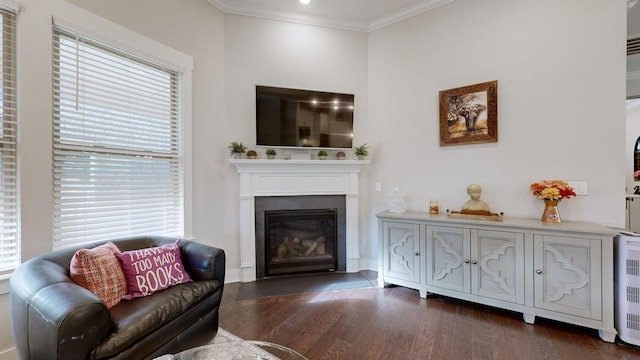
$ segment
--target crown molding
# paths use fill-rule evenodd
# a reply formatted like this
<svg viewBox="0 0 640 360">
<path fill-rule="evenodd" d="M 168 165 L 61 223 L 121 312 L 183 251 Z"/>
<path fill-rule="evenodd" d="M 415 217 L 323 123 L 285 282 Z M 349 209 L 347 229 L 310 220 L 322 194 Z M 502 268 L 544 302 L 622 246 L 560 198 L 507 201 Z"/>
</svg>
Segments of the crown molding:
<svg viewBox="0 0 640 360">
<path fill-rule="evenodd" d="M 333 28 L 361 32 L 369 32 L 374 31 L 419 14 L 453 2 L 455 0 L 424 0 L 416 4 L 397 11 L 385 16 L 369 21 L 359 21 L 351 19 L 322 16 L 315 16 L 298 12 L 278 10 L 271 9 L 266 7 L 231 4 L 223 0 L 208 0 L 208 2 L 220 10 L 225 13 L 248 16 L 295 23 Z"/>
<path fill-rule="evenodd" d="M 455 0 L 427 0 L 397 11 L 386 16 L 381 17 L 368 23 L 368 31 L 374 31 L 385 27 L 397 22 L 401 21 L 419 14 L 453 2 Z"/>
</svg>

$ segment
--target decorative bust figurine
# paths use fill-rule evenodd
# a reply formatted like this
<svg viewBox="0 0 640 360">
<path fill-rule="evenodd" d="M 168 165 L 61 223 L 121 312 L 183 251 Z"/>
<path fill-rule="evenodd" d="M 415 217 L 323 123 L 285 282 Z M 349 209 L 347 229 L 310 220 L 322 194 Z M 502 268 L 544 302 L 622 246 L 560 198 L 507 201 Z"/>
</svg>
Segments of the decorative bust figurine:
<svg viewBox="0 0 640 360">
<path fill-rule="evenodd" d="M 467 188 L 467 192 L 471 199 L 464 203 L 462 209 L 462 213 L 485 213 L 483 212 L 489 213 L 489 208 L 488 204 L 484 201 L 480 199 L 481 191 L 481 187 L 477 184 L 470 184 Z"/>
</svg>

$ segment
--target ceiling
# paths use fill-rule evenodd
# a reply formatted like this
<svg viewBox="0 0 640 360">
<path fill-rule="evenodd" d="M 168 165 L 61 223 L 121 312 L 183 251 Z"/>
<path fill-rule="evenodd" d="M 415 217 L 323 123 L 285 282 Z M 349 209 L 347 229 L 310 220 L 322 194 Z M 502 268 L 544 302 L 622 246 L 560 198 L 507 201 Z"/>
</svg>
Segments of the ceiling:
<svg viewBox="0 0 640 360">
<path fill-rule="evenodd" d="M 376 30 L 416 15 L 450 3 L 455 0 L 310 0 L 310 4 L 304 5 L 297 0 L 206 0 L 225 13 L 258 17 L 277 20 L 349 30 L 367 32 Z M 628 5 L 627 22 L 627 37 L 632 38 L 640 36 L 640 9 L 639 0 L 626 0 Z M 627 80 L 640 79 L 640 54 L 627 56 Z M 640 100 L 629 105 L 640 106 Z"/>
<path fill-rule="evenodd" d="M 209 0 L 207 1 L 225 13 L 252 16 L 285 21 L 357 31 L 367 32 L 375 30 L 446 4 L 450 3 L 455 0 L 311 0 L 310 4 L 304 5 L 297 0 Z"/>
</svg>

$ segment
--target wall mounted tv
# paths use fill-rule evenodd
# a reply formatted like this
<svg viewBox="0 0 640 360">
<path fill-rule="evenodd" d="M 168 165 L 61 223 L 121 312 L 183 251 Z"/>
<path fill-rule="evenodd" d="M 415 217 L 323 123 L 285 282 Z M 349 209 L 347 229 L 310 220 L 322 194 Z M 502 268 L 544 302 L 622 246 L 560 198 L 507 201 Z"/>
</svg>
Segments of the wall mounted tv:
<svg viewBox="0 0 640 360">
<path fill-rule="evenodd" d="M 325 148 L 347 149 L 352 147 L 353 127 L 354 95 L 327 92 L 291 89 L 265 86 L 256 86 L 256 142 L 257 146 Z"/>
</svg>

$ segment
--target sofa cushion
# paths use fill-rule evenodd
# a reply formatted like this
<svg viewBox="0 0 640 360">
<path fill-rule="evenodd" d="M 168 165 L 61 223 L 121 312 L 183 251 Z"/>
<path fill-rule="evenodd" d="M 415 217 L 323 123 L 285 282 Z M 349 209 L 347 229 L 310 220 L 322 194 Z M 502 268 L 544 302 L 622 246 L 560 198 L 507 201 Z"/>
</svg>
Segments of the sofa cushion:
<svg viewBox="0 0 640 360">
<path fill-rule="evenodd" d="M 191 280 L 182 263 L 178 239 L 174 243 L 166 244 L 161 246 L 128 251 L 116 255 L 122 267 L 128 286 L 128 293 L 124 299 L 131 299 L 146 296 L 163 289 L 179 284 L 191 281 Z"/>
<path fill-rule="evenodd" d="M 133 301 L 124 301 L 109 311 L 114 325 L 114 331 L 96 349 L 94 355 L 96 359 L 110 358 L 118 354 L 164 327 L 176 319 L 190 313 L 190 310 L 217 294 L 215 305 L 219 306 L 221 292 L 216 293 L 223 285 L 219 280 L 205 280 L 177 285 L 146 297 L 138 298 Z M 194 322 L 204 314 L 200 314 L 195 317 Z M 206 312 L 210 311 L 214 306 L 210 306 Z M 175 334 L 182 329 L 174 329 Z"/>
<path fill-rule="evenodd" d="M 119 303 L 123 297 L 127 294 L 127 283 L 123 272 L 119 262 L 115 255 L 121 253 L 116 245 L 111 242 L 89 249 L 80 249 L 74 254 L 70 264 L 70 278 L 77 284 L 91 291 L 103 301 L 108 309 Z"/>
</svg>

